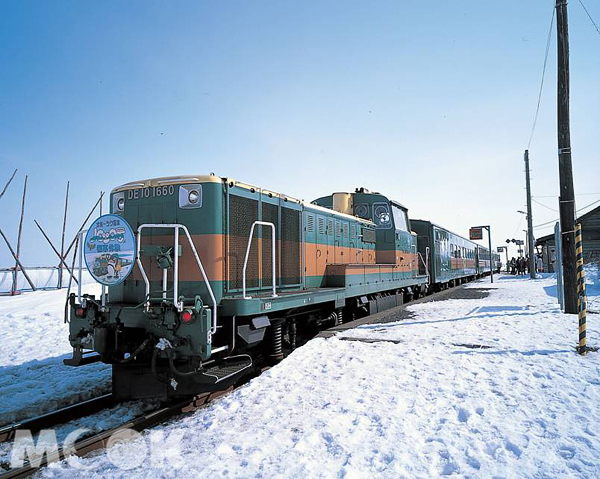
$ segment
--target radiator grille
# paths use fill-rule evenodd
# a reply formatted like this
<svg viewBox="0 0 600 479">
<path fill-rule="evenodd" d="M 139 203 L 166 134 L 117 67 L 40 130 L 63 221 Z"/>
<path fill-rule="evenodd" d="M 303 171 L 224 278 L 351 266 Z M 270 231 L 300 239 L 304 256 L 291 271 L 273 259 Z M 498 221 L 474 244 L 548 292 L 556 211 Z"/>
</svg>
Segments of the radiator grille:
<svg viewBox="0 0 600 479">
<path fill-rule="evenodd" d="M 244 259 L 249 235 L 251 227 L 254 221 L 258 220 L 258 201 L 231 195 L 229 201 L 229 245 L 227 254 L 228 260 L 228 270 L 229 289 L 242 289 L 242 276 Z M 258 258 L 257 235 L 255 232 L 251 246 L 246 274 L 246 284 L 247 288 L 258 287 Z"/>
<path fill-rule="evenodd" d="M 325 221 L 323 217 L 319 216 L 318 217 L 318 233 L 321 234 L 325 234 Z"/>
<path fill-rule="evenodd" d="M 284 285 L 293 284 L 297 284 L 301 282 L 301 253 L 300 216 L 300 212 L 282 207 L 281 226 L 281 242 L 282 246 L 281 259 L 281 274 Z"/>
<path fill-rule="evenodd" d="M 272 286 L 272 231 L 270 227 L 266 226 L 259 226 L 262 230 L 261 239 L 262 237 L 262 286 Z M 273 223 L 277 231 L 278 219 L 278 209 L 277 205 L 262 203 L 262 221 Z M 278 254 L 276 250 L 276 259 Z"/>
</svg>

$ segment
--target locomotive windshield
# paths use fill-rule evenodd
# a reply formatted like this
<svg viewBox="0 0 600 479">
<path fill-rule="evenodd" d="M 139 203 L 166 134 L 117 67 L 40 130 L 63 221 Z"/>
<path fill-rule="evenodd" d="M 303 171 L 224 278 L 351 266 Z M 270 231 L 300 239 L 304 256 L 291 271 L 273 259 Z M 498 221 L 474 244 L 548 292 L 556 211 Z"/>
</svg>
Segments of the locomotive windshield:
<svg viewBox="0 0 600 479">
<path fill-rule="evenodd" d="M 396 230 L 408 231 L 408 226 L 407 222 L 406 211 L 405 211 L 394 204 L 392 204 L 392 208 L 395 226 Z"/>
</svg>

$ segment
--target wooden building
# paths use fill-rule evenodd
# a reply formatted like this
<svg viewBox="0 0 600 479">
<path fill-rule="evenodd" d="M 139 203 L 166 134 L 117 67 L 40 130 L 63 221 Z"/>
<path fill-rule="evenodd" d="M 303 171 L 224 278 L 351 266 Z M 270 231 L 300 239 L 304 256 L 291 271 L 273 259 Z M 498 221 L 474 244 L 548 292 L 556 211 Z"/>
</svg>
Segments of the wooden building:
<svg viewBox="0 0 600 479">
<path fill-rule="evenodd" d="M 582 224 L 583 247 L 584 263 L 596 262 L 600 262 L 600 205 L 594 209 L 583 215 L 578 218 L 577 222 Z M 554 232 L 536 240 L 536 249 L 538 254 L 542 254 L 545 272 L 554 272 L 554 264 L 556 260 L 555 243 Z"/>
</svg>

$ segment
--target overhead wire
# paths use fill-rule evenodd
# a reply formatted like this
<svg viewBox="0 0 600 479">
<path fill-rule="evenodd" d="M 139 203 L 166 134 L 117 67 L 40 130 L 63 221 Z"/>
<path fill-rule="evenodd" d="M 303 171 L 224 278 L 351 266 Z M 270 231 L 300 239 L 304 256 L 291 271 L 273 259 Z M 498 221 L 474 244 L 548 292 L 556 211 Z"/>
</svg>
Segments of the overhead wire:
<svg viewBox="0 0 600 479">
<path fill-rule="evenodd" d="M 531 144 L 536 127 L 539 114 L 539 112 L 546 71 L 547 63 L 551 40 L 554 21 L 555 14 L 555 10 L 554 5 L 552 11 L 552 16 L 550 26 L 548 33 L 545 51 L 541 81 L 539 90 L 536 110 L 532 127 L 528 143 L 527 149 L 529 149 Z"/>
<path fill-rule="evenodd" d="M 558 218 L 555 219 L 535 226 L 533 228 L 535 229 L 554 223 L 560 219 Z M 600 200 L 596 201 L 576 210 L 576 214 L 583 210 L 588 208 L 598 203 L 600 203 Z"/>
<path fill-rule="evenodd" d="M 515 231 L 512 236 L 515 237 L 522 223 L 524 216 L 521 216 L 517 227 L 515 230 Z"/>
<path fill-rule="evenodd" d="M 552 208 L 540 202 L 533 198 L 532 197 L 532 201 L 545 208 L 554 212 L 557 212 L 558 214 L 558 210 Z"/>
<path fill-rule="evenodd" d="M 533 198 L 558 198 L 558 197 L 557 193 L 556 195 L 537 195 L 531 197 Z M 575 194 L 575 196 L 591 196 L 600 195 L 600 192 L 595 192 L 597 193 L 589 193 L 579 194 Z"/>
<path fill-rule="evenodd" d="M 600 30 L 598 26 L 585 6 L 582 0 L 579 0 L 579 4 L 580 3 L 591 22 L 598 34 L 600 35 Z"/>
</svg>

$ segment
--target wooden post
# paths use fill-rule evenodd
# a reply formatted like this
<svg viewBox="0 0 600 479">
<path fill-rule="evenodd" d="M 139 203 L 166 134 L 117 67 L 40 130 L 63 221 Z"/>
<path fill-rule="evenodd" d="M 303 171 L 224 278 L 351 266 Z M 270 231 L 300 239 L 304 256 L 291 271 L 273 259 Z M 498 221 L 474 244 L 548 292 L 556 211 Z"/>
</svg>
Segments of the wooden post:
<svg viewBox="0 0 600 479">
<path fill-rule="evenodd" d="M 24 267 L 23 266 L 20 262 L 17 256 L 9 242 L 3 231 L 0 228 L 0 234 L 4 240 L 8 247 L 12 255 L 23 274 L 30 285 L 33 291 L 35 291 L 36 287 L 27 274 Z"/>
<path fill-rule="evenodd" d="M 100 197 L 97 201 L 94 206 L 91 210 L 86 218 L 77 232 L 74 239 L 73 239 L 64 255 L 64 257 L 68 256 L 69 253 L 71 249 L 74 245 L 80 232 L 82 231 L 85 226 L 85 225 L 99 204 L 101 203 L 104 193 L 101 193 Z"/>
<path fill-rule="evenodd" d="M 18 170 L 16 168 L 11 177 L 6 184 L 0 194 L 0 199 L 2 198 L 6 191 L 8 187 L 14 178 Z"/>
<path fill-rule="evenodd" d="M 65 237 L 65 233 L 67 218 L 69 191 L 70 182 L 68 180 L 67 184 L 65 202 L 64 214 L 62 230 L 61 248 L 60 253 L 61 262 L 58 266 L 58 289 L 62 289 L 62 273 L 63 273 L 61 264 L 64 257 Z"/>
<path fill-rule="evenodd" d="M 19 263 L 18 259 L 20 258 L 21 242 L 24 215 L 28 175 L 25 176 L 24 185 L 20 217 L 17 240 L 17 247 L 16 256 L 17 260 L 15 265 L 14 272 L 13 283 L 11 291 L 11 295 L 17 294 L 18 284 L 18 274 L 20 261 Z"/>
<path fill-rule="evenodd" d="M 560 221 L 562 236 L 562 256 L 564 287 L 565 313 L 577 314 L 577 276 L 574 227 L 575 227 L 575 200 L 573 180 L 570 137 L 569 92 L 569 50 L 567 4 L 567 0 L 556 0 L 558 63 L 557 106 L 558 128 L 558 147 L 560 190 Z"/>
<path fill-rule="evenodd" d="M 63 263 L 69 273 L 77 283 L 77 280 L 73 277 L 73 273 L 72 272 L 69 268 L 64 259 L 64 257 L 60 256 L 60 254 L 57 249 L 56 249 L 47 235 L 41 226 L 36 220 L 33 221 L 40 230 L 44 237 L 50 245 L 53 250 L 60 260 L 59 267 L 63 268 L 62 267 Z"/>
</svg>

